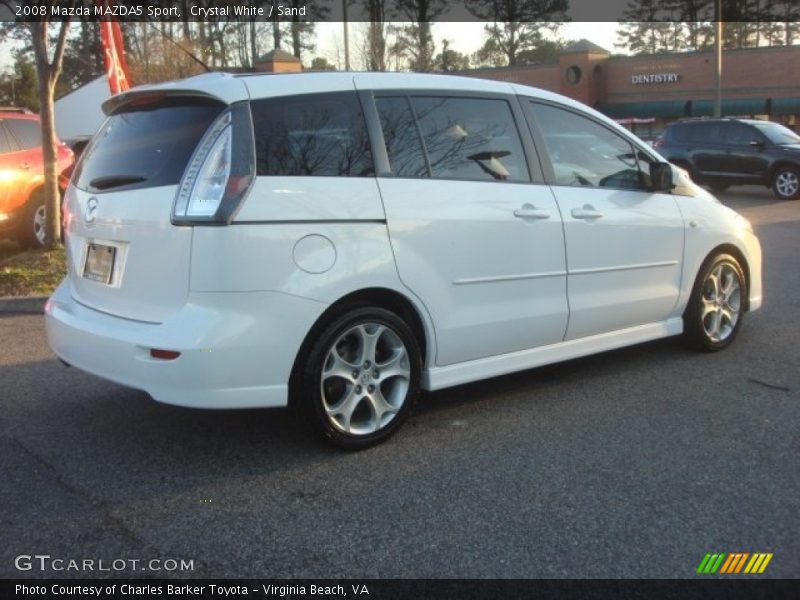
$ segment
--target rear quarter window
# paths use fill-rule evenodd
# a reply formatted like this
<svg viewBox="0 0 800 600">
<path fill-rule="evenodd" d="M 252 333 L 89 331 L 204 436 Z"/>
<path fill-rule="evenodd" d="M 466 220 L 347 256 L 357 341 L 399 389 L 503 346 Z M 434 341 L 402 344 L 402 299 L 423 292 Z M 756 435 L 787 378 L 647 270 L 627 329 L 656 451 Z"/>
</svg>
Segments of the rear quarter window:
<svg viewBox="0 0 800 600">
<path fill-rule="evenodd" d="M 214 120 L 224 110 L 224 105 L 215 101 L 198 98 L 192 99 L 171 100 L 168 104 L 147 105 L 110 116 L 92 141 L 81 159 L 73 179 L 77 187 L 94 193 L 112 189 L 117 190 L 137 189 L 178 184 L 193 152 L 205 132 Z"/>
<path fill-rule="evenodd" d="M 0 154 L 8 153 L 12 151 L 11 145 L 7 137 L 4 126 L 2 121 L 0 121 Z"/>
<path fill-rule="evenodd" d="M 251 101 L 256 151 L 256 168 L 258 176 L 348 176 L 353 177 L 372 176 L 374 172 L 370 146 L 363 113 L 357 95 L 353 92 L 342 92 L 271 98 Z"/>
<path fill-rule="evenodd" d="M 691 124 L 690 131 L 690 141 L 699 144 L 718 144 L 722 142 L 723 130 L 724 124 L 717 122 L 699 122 Z"/>
<path fill-rule="evenodd" d="M 666 132 L 666 137 L 670 142 L 681 143 L 685 143 L 690 141 L 690 135 L 689 128 L 684 125 L 675 125 L 668 128 Z"/>
<path fill-rule="evenodd" d="M 41 130 L 39 122 L 35 120 L 23 119 L 12 119 L 5 120 L 6 125 L 19 144 L 21 149 L 31 149 L 41 146 Z"/>
</svg>

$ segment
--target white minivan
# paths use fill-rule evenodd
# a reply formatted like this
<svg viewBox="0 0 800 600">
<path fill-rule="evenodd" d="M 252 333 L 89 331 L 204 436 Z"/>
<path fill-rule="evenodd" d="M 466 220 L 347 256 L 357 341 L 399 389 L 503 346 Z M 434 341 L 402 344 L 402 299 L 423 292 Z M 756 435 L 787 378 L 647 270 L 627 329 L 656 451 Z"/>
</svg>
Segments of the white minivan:
<svg viewBox="0 0 800 600">
<path fill-rule="evenodd" d="M 224 409 L 295 405 L 325 438 L 347 448 L 363 448 L 388 438 L 408 416 L 420 388 L 434 390 L 681 333 L 697 349 L 718 350 L 733 342 L 746 311 L 761 307 L 761 248 L 748 221 L 723 205 L 629 132 L 594 110 L 562 96 L 511 83 L 438 75 L 370 73 L 312 73 L 277 75 L 208 74 L 181 81 L 133 89 L 104 103 L 107 119 L 78 164 L 64 200 L 68 275 L 45 306 L 49 345 L 64 362 L 107 379 L 145 391 L 158 401 L 182 406 Z"/>
</svg>

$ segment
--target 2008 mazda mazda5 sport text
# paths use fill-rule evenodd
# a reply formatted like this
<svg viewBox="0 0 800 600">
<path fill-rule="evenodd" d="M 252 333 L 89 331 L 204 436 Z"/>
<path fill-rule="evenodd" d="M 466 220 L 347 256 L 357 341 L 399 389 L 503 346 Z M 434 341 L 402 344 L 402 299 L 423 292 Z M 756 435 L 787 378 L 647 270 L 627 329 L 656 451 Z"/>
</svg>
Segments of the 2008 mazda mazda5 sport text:
<svg viewBox="0 0 800 600">
<path fill-rule="evenodd" d="M 434 75 L 317 73 L 282 75 L 207 75 L 126 92 L 104 103 L 107 119 L 79 163 L 65 198 L 68 276 L 46 305 L 48 341 L 59 358 L 83 370 L 147 392 L 160 402 L 200 408 L 239 408 L 296 405 L 325 438 L 342 446 L 360 449 L 383 440 L 400 428 L 421 388 L 433 390 L 676 334 L 701 350 L 720 350 L 734 341 L 745 313 L 762 305 L 761 250 L 750 224 L 612 121 L 585 106 L 558 95 L 509 83 Z"/>
</svg>

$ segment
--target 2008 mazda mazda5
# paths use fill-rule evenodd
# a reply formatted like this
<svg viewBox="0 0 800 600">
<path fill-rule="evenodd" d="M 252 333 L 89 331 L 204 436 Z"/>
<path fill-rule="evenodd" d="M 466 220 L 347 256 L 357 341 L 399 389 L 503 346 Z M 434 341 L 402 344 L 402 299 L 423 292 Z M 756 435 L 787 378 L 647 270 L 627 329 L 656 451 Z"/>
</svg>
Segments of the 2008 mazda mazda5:
<svg viewBox="0 0 800 600">
<path fill-rule="evenodd" d="M 325 438 L 346 448 L 362 448 L 386 439 L 403 424 L 420 389 L 434 390 L 680 333 L 695 348 L 720 351 L 734 341 L 746 313 L 762 304 L 761 250 L 750 224 L 617 124 L 584 105 L 555 94 L 510 83 L 436 75 L 368 73 L 315 73 L 278 75 L 207 74 L 182 81 L 131 90 L 105 102 L 106 121 L 85 151 L 65 196 L 68 275 L 46 305 L 49 345 L 65 362 L 109 380 L 146 391 L 158 401 L 184 406 L 222 409 L 295 405 Z"/>
</svg>

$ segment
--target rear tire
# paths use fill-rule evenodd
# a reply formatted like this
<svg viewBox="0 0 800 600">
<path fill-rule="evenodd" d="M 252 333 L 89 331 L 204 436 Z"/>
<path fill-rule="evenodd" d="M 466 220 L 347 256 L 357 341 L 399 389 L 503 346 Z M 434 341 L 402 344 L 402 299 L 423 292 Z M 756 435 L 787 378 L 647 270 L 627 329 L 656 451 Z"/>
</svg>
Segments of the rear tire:
<svg viewBox="0 0 800 600">
<path fill-rule="evenodd" d="M 351 308 L 331 322 L 318 337 L 300 363 L 300 370 L 293 401 L 308 424 L 328 442 L 346 449 L 363 449 L 383 442 L 398 430 L 412 410 L 418 395 L 422 361 L 418 341 L 405 321 L 390 311 L 375 307 Z"/>
<path fill-rule="evenodd" d="M 746 282 L 742 268 L 736 258 L 728 254 L 721 253 L 706 260 L 699 272 L 688 304 L 683 316 L 684 326 L 684 341 L 693 349 L 710 352 L 724 349 L 732 343 L 741 328 L 747 294 Z"/>
<path fill-rule="evenodd" d="M 772 185 L 773 191 L 776 197 L 783 200 L 791 200 L 800 198 L 800 170 L 794 167 L 786 166 L 778 168 L 774 175 Z"/>
<path fill-rule="evenodd" d="M 42 190 L 35 190 L 24 207 L 21 222 L 19 223 L 16 235 L 17 240 L 21 247 L 26 248 L 41 248 L 45 245 L 46 239 L 46 211 L 44 195 Z"/>
</svg>

